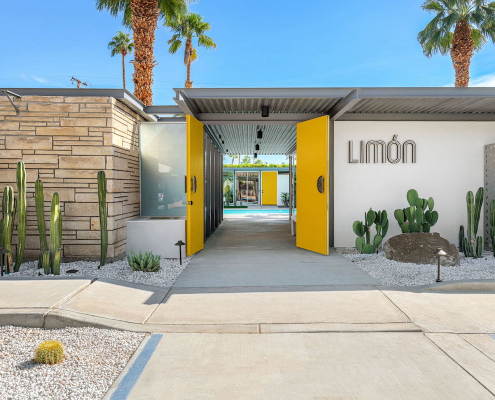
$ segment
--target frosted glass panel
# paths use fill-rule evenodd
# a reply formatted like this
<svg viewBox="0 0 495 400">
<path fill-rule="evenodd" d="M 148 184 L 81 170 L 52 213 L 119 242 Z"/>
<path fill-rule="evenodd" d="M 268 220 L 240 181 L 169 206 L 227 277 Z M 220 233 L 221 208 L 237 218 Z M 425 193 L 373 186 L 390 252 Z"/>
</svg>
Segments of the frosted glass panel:
<svg viewBox="0 0 495 400">
<path fill-rule="evenodd" d="M 186 216 L 186 206 L 187 202 L 185 190 L 186 160 L 186 123 L 142 123 L 140 133 L 141 175 L 141 216 L 163 217 Z"/>
</svg>

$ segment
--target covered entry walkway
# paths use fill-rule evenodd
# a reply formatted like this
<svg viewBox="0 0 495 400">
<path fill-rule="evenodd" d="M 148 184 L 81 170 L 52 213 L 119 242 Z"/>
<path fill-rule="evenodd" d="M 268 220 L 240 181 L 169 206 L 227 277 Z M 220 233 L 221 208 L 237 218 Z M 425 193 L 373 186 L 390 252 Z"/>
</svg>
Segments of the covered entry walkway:
<svg viewBox="0 0 495 400">
<path fill-rule="evenodd" d="M 205 244 L 205 249 L 196 255 L 173 287 L 223 287 L 337 285 L 371 285 L 379 283 L 377 281 L 340 254 L 333 252 L 328 257 L 295 247 L 295 237 L 291 235 L 290 226 L 287 215 L 268 214 L 227 216 L 221 225 Z"/>
</svg>

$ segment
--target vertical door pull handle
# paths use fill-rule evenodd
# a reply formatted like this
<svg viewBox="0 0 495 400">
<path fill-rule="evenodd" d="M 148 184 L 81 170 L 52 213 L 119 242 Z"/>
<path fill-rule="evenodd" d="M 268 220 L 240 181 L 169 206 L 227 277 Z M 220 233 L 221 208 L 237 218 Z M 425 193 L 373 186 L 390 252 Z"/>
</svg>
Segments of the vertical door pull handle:
<svg viewBox="0 0 495 400">
<path fill-rule="evenodd" d="M 324 191 L 324 178 L 323 176 L 319 176 L 317 180 L 317 190 L 320 192 L 318 193 L 323 193 Z"/>
</svg>

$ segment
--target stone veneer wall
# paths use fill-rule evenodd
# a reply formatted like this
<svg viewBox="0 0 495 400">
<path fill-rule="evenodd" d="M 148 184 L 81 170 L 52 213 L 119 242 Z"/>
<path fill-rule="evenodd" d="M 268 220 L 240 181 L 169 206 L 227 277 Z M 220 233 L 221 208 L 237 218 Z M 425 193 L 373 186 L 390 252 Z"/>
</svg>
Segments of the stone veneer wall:
<svg viewBox="0 0 495 400">
<path fill-rule="evenodd" d="M 28 209 L 27 219 L 26 258 L 37 259 L 39 252 L 39 242 L 34 201 L 34 185 L 38 177 L 43 181 L 45 197 L 45 217 L 48 230 L 51 195 L 55 192 L 59 192 L 63 217 L 63 259 L 98 259 L 100 252 L 97 182 L 97 170 L 105 170 L 107 178 L 108 229 L 109 233 L 108 258 L 123 256 L 126 246 L 126 220 L 140 215 L 139 191 L 138 122 L 143 119 L 115 98 L 101 97 L 61 97 L 25 96 L 15 101 L 20 109 L 20 116 L 16 115 L 6 96 L 0 96 L 0 198 L 6 185 L 12 185 L 16 193 L 16 163 L 22 159 L 26 165 Z"/>
</svg>

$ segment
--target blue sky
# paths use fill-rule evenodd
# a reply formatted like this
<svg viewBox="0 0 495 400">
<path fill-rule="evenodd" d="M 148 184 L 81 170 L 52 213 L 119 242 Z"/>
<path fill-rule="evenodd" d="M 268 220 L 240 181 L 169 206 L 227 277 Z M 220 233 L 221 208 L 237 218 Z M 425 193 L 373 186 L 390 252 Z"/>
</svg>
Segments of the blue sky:
<svg viewBox="0 0 495 400">
<path fill-rule="evenodd" d="M 192 67 L 192 78 L 195 87 L 304 87 L 319 86 L 342 87 L 379 86 L 444 86 L 453 84 L 453 72 L 450 57 L 435 56 L 431 59 L 425 58 L 415 37 L 432 17 L 420 9 L 423 0 L 383 0 L 379 1 L 359 0 L 341 2 L 326 0 L 286 1 L 274 0 L 200 0 L 191 6 L 191 11 L 200 13 L 212 27 L 210 34 L 219 47 L 213 51 L 199 49 L 199 57 Z M 71 75 L 88 82 L 95 88 L 121 87 L 121 58 L 111 58 L 106 45 L 121 27 L 120 19 L 114 18 L 107 12 L 97 12 L 93 0 L 78 1 L 56 0 L 43 1 L 35 0 L 16 1 L 0 0 L 0 38 L 0 87 L 71 87 Z M 155 69 L 154 104 L 173 104 L 173 87 L 182 87 L 186 76 L 181 54 L 173 56 L 167 53 L 167 41 L 172 34 L 161 26 L 156 33 L 155 54 L 158 64 Z M 490 44 L 472 58 L 472 84 L 484 86 L 495 86 L 495 46 Z M 132 64 L 127 64 L 127 85 L 132 91 Z"/>
</svg>

